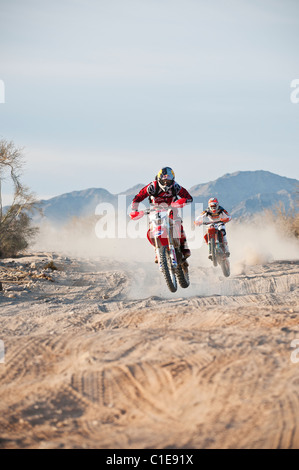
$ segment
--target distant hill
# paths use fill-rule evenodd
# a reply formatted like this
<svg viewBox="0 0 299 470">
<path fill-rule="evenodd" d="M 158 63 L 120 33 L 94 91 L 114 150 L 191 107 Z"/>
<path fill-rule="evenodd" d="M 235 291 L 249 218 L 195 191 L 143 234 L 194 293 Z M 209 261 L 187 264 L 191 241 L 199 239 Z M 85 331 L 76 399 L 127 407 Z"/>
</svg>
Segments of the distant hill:
<svg viewBox="0 0 299 470">
<path fill-rule="evenodd" d="M 144 184 L 138 184 L 130 188 L 124 192 L 118 194 L 122 195 L 131 196 L 132 198 L 146 185 Z"/>
<path fill-rule="evenodd" d="M 106 202 L 117 204 L 117 196 L 102 188 L 91 188 L 89 189 L 67 193 L 46 200 L 42 200 L 39 202 L 39 206 L 43 211 L 45 217 L 50 220 L 54 220 L 58 222 L 63 222 L 74 216 L 79 217 L 94 214 L 95 208 L 99 203 Z"/>
<path fill-rule="evenodd" d="M 202 202 L 205 208 L 210 197 L 217 197 L 221 205 L 227 209 L 234 217 L 247 216 L 275 206 L 281 202 L 284 204 L 286 210 L 295 208 L 296 193 L 299 189 L 299 181 L 295 179 L 280 176 L 267 171 L 258 170 L 260 171 L 241 171 L 225 175 L 211 182 L 192 186 L 190 190 L 195 202 Z"/>
<path fill-rule="evenodd" d="M 225 175 L 213 181 L 193 186 L 189 190 L 194 199 L 194 203 L 202 203 L 205 209 L 210 197 L 217 197 L 221 205 L 227 209 L 235 218 L 249 216 L 268 208 L 273 207 L 281 202 L 285 205 L 285 210 L 294 209 L 296 205 L 296 191 L 298 192 L 299 184 L 298 180 L 280 176 L 267 171 L 241 171 Z M 63 222 L 74 216 L 94 215 L 97 204 L 105 202 L 110 203 L 117 207 L 119 195 L 126 196 L 128 205 L 144 184 L 139 184 L 119 194 L 112 194 L 104 188 L 93 188 L 67 193 L 45 200 L 41 200 L 39 204 L 47 219 L 59 222 Z"/>
</svg>

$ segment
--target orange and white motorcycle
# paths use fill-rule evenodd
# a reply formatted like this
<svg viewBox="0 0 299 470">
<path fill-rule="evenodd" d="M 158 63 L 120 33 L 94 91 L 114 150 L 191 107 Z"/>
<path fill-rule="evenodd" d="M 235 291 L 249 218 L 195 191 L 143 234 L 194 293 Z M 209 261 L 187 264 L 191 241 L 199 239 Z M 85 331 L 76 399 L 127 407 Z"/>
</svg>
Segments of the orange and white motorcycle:
<svg viewBox="0 0 299 470">
<path fill-rule="evenodd" d="M 229 278 L 230 274 L 230 263 L 228 257 L 228 255 L 225 250 L 223 240 L 223 233 L 219 227 L 229 220 L 227 219 L 221 220 L 220 218 L 220 222 L 196 222 L 195 226 L 196 225 L 207 225 L 208 227 L 207 233 L 204 237 L 209 249 L 209 257 L 212 261 L 214 266 L 220 265 L 224 276 Z"/>
</svg>

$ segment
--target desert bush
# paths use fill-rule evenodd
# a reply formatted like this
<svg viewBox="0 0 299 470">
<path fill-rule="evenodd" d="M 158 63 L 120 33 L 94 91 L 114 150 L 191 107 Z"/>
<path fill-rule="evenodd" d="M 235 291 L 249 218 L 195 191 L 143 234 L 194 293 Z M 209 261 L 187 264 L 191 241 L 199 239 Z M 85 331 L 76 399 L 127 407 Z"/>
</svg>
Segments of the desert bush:
<svg viewBox="0 0 299 470">
<path fill-rule="evenodd" d="M 16 256 L 18 252 L 27 248 L 31 239 L 34 237 L 38 230 L 37 226 L 32 228 L 30 215 L 36 208 L 36 201 L 34 195 L 30 192 L 29 188 L 22 184 L 20 179 L 24 160 L 22 150 L 16 147 L 14 143 L 1 140 L 0 143 L 0 257 L 11 257 Z M 14 188 L 13 201 L 9 207 L 4 209 L 2 203 L 1 181 L 9 176 Z"/>
<path fill-rule="evenodd" d="M 0 257 L 4 258 L 7 257 L 13 257 L 17 255 L 21 251 L 25 250 L 29 244 L 29 240 L 34 237 L 38 230 L 36 227 L 31 227 L 31 222 L 29 216 L 25 213 L 21 213 L 10 221 L 6 220 L 6 223 L 0 225 L 1 229 L 0 242 Z"/>
</svg>

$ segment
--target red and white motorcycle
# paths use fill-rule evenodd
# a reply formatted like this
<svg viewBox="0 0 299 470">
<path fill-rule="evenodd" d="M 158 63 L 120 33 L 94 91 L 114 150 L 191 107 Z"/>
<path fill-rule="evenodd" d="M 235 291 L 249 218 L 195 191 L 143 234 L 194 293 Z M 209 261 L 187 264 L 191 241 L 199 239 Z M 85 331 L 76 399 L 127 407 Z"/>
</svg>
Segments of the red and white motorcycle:
<svg viewBox="0 0 299 470">
<path fill-rule="evenodd" d="M 132 214 L 130 215 L 133 220 L 137 220 L 148 214 L 149 228 L 147 233 L 147 237 L 150 243 L 155 247 L 158 258 L 159 269 L 163 273 L 168 287 L 171 292 L 177 292 L 178 284 L 183 288 L 187 288 L 190 284 L 188 268 L 188 263 L 182 254 L 180 242 L 181 232 L 181 218 L 174 219 L 173 214 L 173 207 L 183 207 L 184 204 L 180 204 L 180 199 L 170 206 L 155 206 L 144 211 L 136 212 L 136 215 Z"/>
</svg>

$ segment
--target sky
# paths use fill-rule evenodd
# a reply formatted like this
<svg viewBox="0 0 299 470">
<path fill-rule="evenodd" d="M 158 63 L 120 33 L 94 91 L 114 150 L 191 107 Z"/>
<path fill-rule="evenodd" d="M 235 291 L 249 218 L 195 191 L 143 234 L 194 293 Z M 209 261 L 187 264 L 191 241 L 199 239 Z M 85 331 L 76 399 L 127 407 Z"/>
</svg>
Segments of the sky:
<svg viewBox="0 0 299 470">
<path fill-rule="evenodd" d="M 0 139 L 11 141 L 23 148 L 24 162 L 23 180 L 40 199 L 76 190 L 99 187 L 118 193 L 140 183 L 149 184 L 162 166 L 171 166 L 179 183 L 186 188 L 210 181 L 236 171 L 263 170 L 299 179 L 299 0 L 50 0 L 0 0 Z M 2 183 L 4 195 L 8 197 L 10 187 L 8 181 Z"/>
</svg>

